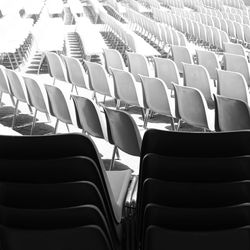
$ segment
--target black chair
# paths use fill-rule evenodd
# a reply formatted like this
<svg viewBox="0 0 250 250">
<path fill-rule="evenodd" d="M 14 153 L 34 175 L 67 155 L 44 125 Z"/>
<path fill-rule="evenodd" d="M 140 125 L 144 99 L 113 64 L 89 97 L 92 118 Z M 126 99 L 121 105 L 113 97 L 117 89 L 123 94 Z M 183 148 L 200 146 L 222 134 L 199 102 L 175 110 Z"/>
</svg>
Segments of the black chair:
<svg viewBox="0 0 250 250">
<path fill-rule="evenodd" d="M 145 234 L 145 242 L 143 250 L 164 250 L 167 248 L 173 250 L 185 249 L 200 250 L 200 249 L 207 250 L 217 250 L 224 249 L 233 250 L 238 249 L 245 250 L 249 249 L 249 227 L 235 228 L 227 230 L 221 230 L 197 232 L 190 232 L 178 230 L 170 230 L 156 226 L 152 225 L 147 228 Z"/>
<path fill-rule="evenodd" d="M 58 250 L 66 247 L 71 248 L 73 243 L 77 250 L 81 247 L 85 249 L 95 249 L 92 247 L 98 247 L 98 249 L 114 249 L 108 227 L 102 214 L 98 208 L 92 205 L 85 205 L 72 207 L 51 209 L 25 209 L 0 206 L 1 216 L 1 224 L 2 244 L 4 249 L 58 249 Z M 87 238 L 92 235 L 97 237 L 95 238 Z"/>
</svg>

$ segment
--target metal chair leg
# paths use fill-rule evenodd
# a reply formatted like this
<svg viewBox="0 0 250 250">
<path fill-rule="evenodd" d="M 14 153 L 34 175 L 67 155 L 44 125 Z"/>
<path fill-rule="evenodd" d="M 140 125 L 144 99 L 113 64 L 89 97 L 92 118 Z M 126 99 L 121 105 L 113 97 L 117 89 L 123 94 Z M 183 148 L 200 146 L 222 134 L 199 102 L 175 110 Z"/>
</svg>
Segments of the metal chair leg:
<svg viewBox="0 0 250 250">
<path fill-rule="evenodd" d="M 31 115 L 32 113 L 33 115 L 33 111 L 30 105 L 28 104 L 27 104 Z"/>
<path fill-rule="evenodd" d="M 31 129 L 30 135 L 34 134 L 33 133 L 33 130 L 35 126 L 36 118 L 37 113 L 37 109 L 36 108 L 34 115 Z"/>
<path fill-rule="evenodd" d="M 15 107 L 14 114 L 12 122 L 12 129 L 14 129 L 15 119 L 16 121 L 16 116 L 18 108 L 19 100 L 17 100 L 16 103 Z"/>
<path fill-rule="evenodd" d="M 70 131 L 69 126 L 66 122 L 66 126 L 69 133 Z"/>
<path fill-rule="evenodd" d="M 112 170 L 114 166 L 115 160 L 115 155 L 117 150 L 117 146 L 114 146 L 114 148 L 111 161 L 109 170 Z"/>
<path fill-rule="evenodd" d="M 173 131 L 175 131 L 175 127 L 174 118 L 172 116 L 171 121 L 171 127 Z"/>
<path fill-rule="evenodd" d="M 54 134 L 56 134 L 58 126 L 59 120 L 58 118 L 56 121 L 56 122 L 54 130 Z"/>
<path fill-rule="evenodd" d="M 47 113 L 46 112 L 46 116 L 49 123 L 51 122 L 51 119 L 49 114 Z"/>
</svg>

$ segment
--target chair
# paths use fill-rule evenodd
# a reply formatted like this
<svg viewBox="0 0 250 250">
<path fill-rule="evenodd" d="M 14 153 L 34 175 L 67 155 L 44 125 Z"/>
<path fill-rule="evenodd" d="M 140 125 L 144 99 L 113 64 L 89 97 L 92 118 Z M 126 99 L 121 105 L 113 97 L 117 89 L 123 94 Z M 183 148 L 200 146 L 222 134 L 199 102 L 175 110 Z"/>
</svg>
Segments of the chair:
<svg viewBox="0 0 250 250">
<path fill-rule="evenodd" d="M 239 55 L 246 56 L 244 48 L 241 44 L 237 43 L 233 43 L 229 42 L 231 43 L 224 43 L 225 52 L 227 53 Z"/>
<path fill-rule="evenodd" d="M 214 114 L 213 110 L 209 110 L 205 99 L 202 93 L 196 88 L 177 85 L 174 85 L 175 96 L 176 100 L 176 117 L 189 124 L 195 127 L 201 128 L 205 131 L 207 130 L 214 131 Z"/>
<path fill-rule="evenodd" d="M 249 229 L 244 227 L 240 228 L 236 228 L 229 230 L 202 232 L 189 232 L 178 230 L 169 230 L 158 226 L 150 225 L 145 231 L 145 235 L 144 250 L 152 250 L 157 248 L 159 250 L 164 250 L 167 246 L 174 250 L 181 249 L 186 247 L 196 250 L 203 248 L 205 245 L 209 249 L 213 249 L 218 250 L 222 248 L 233 249 L 240 249 L 245 250 L 249 248 L 248 240 Z"/>
<path fill-rule="evenodd" d="M 203 50 L 196 50 L 198 64 L 204 66 L 207 70 L 211 79 L 213 79 L 215 82 L 217 79 L 217 74 L 216 69 L 220 69 L 219 61 L 217 56 L 215 53 L 215 52 Z"/>
<path fill-rule="evenodd" d="M 133 75 L 136 81 L 140 82 L 140 77 L 137 75 L 140 74 L 146 76 L 150 76 L 149 67 L 148 62 L 145 56 L 141 54 L 129 52 L 127 52 L 128 60 L 128 64 L 129 70 Z"/>
<path fill-rule="evenodd" d="M 62 91 L 58 87 L 50 85 L 45 85 L 46 92 L 47 92 L 49 107 L 50 114 L 55 117 L 56 117 L 56 122 L 54 130 L 54 133 L 58 132 L 57 131 L 58 126 L 59 122 L 60 121 L 66 124 L 67 129 L 69 130 L 68 124 L 73 124 L 72 121 L 71 115 L 69 110 L 67 102 Z"/>
<path fill-rule="evenodd" d="M 149 117 L 149 112 L 150 110 L 157 113 L 170 117 L 170 121 L 172 130 L 175 130 L 174 119 L 175 115 L 174 108 L 174 103 L 171 99 L 170 93 L 168 89 L 166 89 L 166 86 L 162 80 L 158 78 L 153 78 L 142 76 L 140 74 L 143 89 L 144 103 L 145 108 L 147 109 L 144 121 L 144 128 L 147 128 L 147 124 Z"/>
<path fill-rule="evenodd" d="M 244 38 L 247 46 L 249 46 L 250 42 L 250 25 L 247 25 L 243 24 Z"/>
<path fill-rule="evenodd" d="M 19 102 L 27 103 L 30 112 L 32 115 L 32 110 L 29 103 L 28 99 L 27 92 L 23 79 L 19 74 L 12 70 L 10 70 L 6 68 L 5 70 L 7 75 L 11 93 L 16 99 L 14 114 L 12 122 L 12 130 L 14 127 L 18 109 L 18 106 Z"/>
<path fill-rule="evenodd" d="M 94 91 L 94 97 L 97 101 L 96 97 L 96 93 L 98 93 L 104 95 L 104 101 L 106 96 L 112 97 L 112 88 L 110 80 L 107 75 L 103 66 L 98 63 L 84 60 L 85 65 L 87 66 L 89 79 L 89 88 Z"/>
<path fill-rule="evenodd" d="M 137 126 L 135 122 L 131 116 L 127 113 L 123 111 L 117 110 L 113 110 L 109 108 L 104 107 L 104 110 L 107 122 L 108 131 L 110 131 L 110 135 L 109 135 L 115 146 L 112 159 L 110 166 L 110 169 L 112 169 L 114 165 L 114 157 L 115 153 L 118 148 L 124 152 L 131 155 L 136 156 L 140 156 L 141 145 L 142 139 Z"/>
<path fill-rule="evenodd" d="M 220 95 L 227 97 L 241 100 L 249 104 L 249 98 L 248 87 L 246 81 L 244 77 L 241 73 L 229 71 L 219 70 L 217 70 L 218 77 L 217 94 Z"/>
<path fill-rule="evenodd" d="M 210 80 L 209 75 L 207 69 L 203 66 L 202 65 L 190 64 L 183 63 L 184 87 L 185 86 L 196 88 L 200 90 L 204 96 L 206 100 L 207 104 L 210 109 L 214 108 L 214 101 L 212 95 L 212 90 L 210 84 Z"/>
<path fill-rule="evenodd" d="M 49 51 L 45 51 L 44 54 L 46 58 L 48 63 L 50 76 L 53 77 L 53 85 L 54 85 L 56 80 L 67 82 L 68 82 L 66 69 L 65 66 L 65 65 L 60 57 L 57 53 Z"/>
<path fill-rule="evenodd" d="M 5 93 L 9 95 L 11 99 L 13 106 L 15 106 L 15 102 L 11 92 L 10 87 L 9 85 L 7 76 L 5 71 L 5 67 L 1 65 L 0 66 L 0 92 L 1 90 L 0 103 L 2 98 L 3 93 Z"/>
<path fill-rule="evenodd" d="M 112 74 L 114 82 L 114 90 L 115 96 L 117 100 L 117 108 L 119 108 L 121 103 L 122 102 L 123 102 L 127 105 L 133 105 L 141 108 L 143 113 L 143 111 L 144 107 L 142 95 L 142 89 L 141 84 L 140 82 L 136 82 L 135 78 L 133 74 L 127 71 L 113 68 L 109 68 Z"/>
<path fill-rule="evenodd" d="M 244 36 L 244 32 L 242 24 L 238 22 L 234 22 L 235 30 L 236 30 L 236 34 L 237 42 L 244 44 L 245 42 Z"/>
<path fill-rule="evenodd" d="M 171 59 L 154 57 L 153 58 L 155 66 L 155 76 L 163 80 L 167 87 L 169 89 L 173 90 L 173 87 L 171 83 L 173 82 L 177 84 L 180 84 L 180 78 L 178 70 L 176 65 L 174 61 L 170 60 Z"/>
<path fill-rule="evenodd" d="M 183 62 L 191 64 L 193 63 L 192 57 L 187 47 L 179 46 L 172 45 L 171 48 L 174 62 L 176 63 L 178 70 L 180 74 L 183 74 L 183 70 L 182 65 Z"/>
<path fill-rule="evenodd" d="M 1 207 L 1 211 L 4 218 L 1 223 L 4 236 L 3 244 L 6 248 L 19 249 L 25 248 L 30 249 L 36 248 L 40 249 L 49 248 L 61 249 L 63 247 L 70 247 L 74 246 L 78 248 L 80 246 L 90 249 L 94 247 L 109 249 L 114 249 L 107 225 L 100 210 L 96 207 L 91 205 L 83 205 L 74 207 L 50 209 L 20 209 L 8 207 Z M 85 238 L 86 237 L 95 236 L 97 242 L 92 238 Z"/>
<path fill-rule="evenodd" d="M 106 69 L 109 74 L 111 74 L 110 68 L 120 69 L 121 70 L 125 70 L 126 68 L 124 61 L 119 51 L 114 49 L 103 49 L 103 53 L 105 61 Z"/>
<path fill-rule="evenodd" d="M 23 77 L 25 85 L 27 90 L 28 98 L 30 105 L 35 108 L 35 113 L 34 115 L 31 129 L 30 134 L 31 135 L 33 134 L 33 130 L 35 126 L 37 111 L 39 111 L 46 114 L 47 118 L 47 119 L 50 123 L 50 119 L 49 112 L 47 106 L 46 100 L 44 95 L 43 90 L 36 81 L 36 80 L 30 77 Z"/>
<path fill-rule="evenodd" d="M 87 82 L 88 84 L 88 80 L 87 75 L 80 61 L 77 59 L 76 58 L 63 55 L 61 55 L 65 63 L 67 71 L 68 79 L 68 80 L 72 85 L 72 87 L 71 92 L 73 92 L 74 86 L 77 94 L 78 94 L 77 87 L 88 89 Z"/>
<path fill-rule="evenodd" d="M 225 131 L 240 130 L 249 129 L 250 127 L 250 112 L 248 104 L 243 101 L 218 95 L 215 95 L 215 127 L 216 131 Z"/>
<path fill-rule="evenodd" d="M 248 62 L 246 58 L 246 57 L 239 55 L 224 53 L 224 55 L 225 69 L 231 71 L 238 72 L 240 73 L 244 76 L 247 83 L 248 87 L 250 86 L 250 74 Z"/>
<path fill-rule="evenodd" d="M 97 185 L 102 197 L 107 200 L 107 204 L 111 212 L 113 220 L 121 238 L 121 223 L 123 216 L 123 206 L 130 179 L 131 174 L 130 170 L 106 172 L 102 162 L 99 157 L 98 152 L 92 140 L 89 138 L 80 134 L 55 134 L 57 135 L 37 136 L 22 136 L 22 139 L 15 136 L 4 136 L 3 140 L 6 144 L 5 150 L 1 157 L 2 181 L 15 182 L 26 182 L 31 180 L 34 183 L 58 183 L 75 181 L 89 180 Z M 11 163 L 8 159 L 13 155 L 15 151 L 15 159 Z M 21 169 L 19 164 L 21 158 L 24 164 Z M 61 157 L 71 157 L 70 159 L 57 159 Z M 13 148 L 12 140 L 16 142 Z M 84 156 L 82 157 L 72 157 L 70 156 Z M 32 149 L 33 154 L 30 153 Z"/>
</svg>

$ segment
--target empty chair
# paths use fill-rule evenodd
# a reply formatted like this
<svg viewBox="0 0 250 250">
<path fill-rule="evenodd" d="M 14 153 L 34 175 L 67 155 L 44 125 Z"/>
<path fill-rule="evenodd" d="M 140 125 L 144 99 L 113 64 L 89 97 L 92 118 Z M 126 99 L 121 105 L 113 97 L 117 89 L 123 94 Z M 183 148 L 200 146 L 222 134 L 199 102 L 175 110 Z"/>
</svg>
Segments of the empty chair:
<svg viewBox="0 0 250 250">
<path fill-rule="evenodd" d="M 203 94 L 207 102 L 208 107 L 212 109 L 213 107 L 214 109 L 214 103 L 212 95 L 212 92 L 210 84 L 210 80 L 208 72 L 204 66 L 200 65 L 183 63 L 184 77 L 184 85 L 187 86 L 196 88 L 200 90 Z"/>
<path fill-rule="evenodd" d="M 59 122 L 60 121 L 66 124 L 68 130 L 69 132 L 69 129 L 68 124 L 72 124 L 72 120 L 70 112 L 68 106 L 67 102 L 63 94 L 63 93 L 58 87 L 50 85 L 45 85 L 46 92 L 47 92 L 49 107 L 50 114 L 56 118 L 56 125 L 55 123 L 54 133 L 58 132 L 57 131 L 58 126 Z"/>
<path fill-rule="evenodd" d="M 174 85 L 175 96 L 176 100 L 176 117 L 189 124 L 195 127 L 197 127 L 201 128 L 205 131 L 208 130 L 213 131 L 214 129 L 214 114 L 213 110 L 209 110 L 205 99 L 202 93 L 198 89 L 191 87 L 176 85 Z"/>
<path fill-rule="evenodd" d="M 108 130 L 110 130 L 110 134 L 111 138 L 112 141 L 115 146 L 113 153 L 112 161 L 110 167 L 110 169 L 112 169 L 114 164 L 114 156 L 117 149 L 119 149 L 128 154 L 135 156 L 140 156 L 141 145 L 142 139 L 138 128 L 137 125 L 130 114 L 129 114 L 124 111 L 119 110 L 115 110 L 108 108 L 104 107 L 105 114 L 107 122 Z"/>
<path fill-rule="evenodd" d="M 238 72 L 242 74 L 244 76 L 247 83 L 248 87 L 250 86 L 250 72 L 248 62 L 246 58 L 246 57 L 239 55 L 224 53 L 224 57 L 225 69 L 231 71 Z"/>
<path fill-rule="evenodd" d="M 140 74 L 146 76 L 150 76 L 150 72 L 148 62 L 145 56 L 141 54 L 129 52 L 127 52 L 128 60 L 128 64 L 129 70 L 134 76 L 136 80 L 137 81 L 139 82 L 140 81 L 140 77 L 137 75 Z"/>
<path fill-rule="evenodd" d="M 174 45 L 171 47 L 172 51 L 173 59 L 177 66 L 179 73 L 182 74 L 183 72 L 183 68 L 182 64 L 183 62 L 185 63 L 192 64 L 193 62 L 192 57 L 187 47 L 179 46 L 174 46 Z"/>
<path fill-rule="evenodd" d="M 126 68 L 124 61 L 119 51 L 114 49 L 103 49 L 103 53 L 105 61 L 106 69 L 109 74 L 111 74 L 110 68 L 120 69 L 121 70 L 125 70 Z"/>
<path fill-rule="evenodd" d="M 149 112 L 150 110 L 157 113 L 170 117 L 170 121 L 172 130 L 175 130 L 174 117 L 175 117 L 174 106 L 174 102 L 170 96 L 170 92 L 166 87 L 164 83 L 161 79 L 157 78 L 153 78 L 142 76 L 140 76 L 141 78 L 143 90 L 144 100 L 144 105 L 146 109 L 146 113 L 144 121 L 144 128 L 147 128 L 147 122 L 149 118 Z"/>
<path fill-rule="evenodd" d="M 87 75 L 83 67 L 83 66 L 79 60 L 75 58 L 63 55 L 61 55 L 65 63 L 67 71 L 68 77 L 68 81 L 72 84 L 72 88 L 71 93 L 73 90 L 75 86 L 75 89 L 78 94 L 77 87 L 88 89 L 88 80 Z"/>
<path fill-rule="evenodd" d="M 217 79 L 217 73 L 216 69 L 220 69 L 219 61 L 217 56 L 215 53 L 215 52 L 203 50 L 196 50 L 198 64 L 204 66 L 207 70 L 211 79 L 213 79 L 215 82 Z"/>
<path fill-rule="evenodd" d="M 206 27 L 206 31 L 207 45 L 208 43 L 207 47 L 209 48 L 212 48 L 214 44 L 214 36 L 213 32 L 212 27 L 211 27 L 207 25 L 204 27 Z"/>
<path fill-rule="evenodd" d="M 224 43 L 224 48 L 226 53 L 229 53 L 239 55 L 246 56 L 244 48 L 241 44 L 237 43 Z"/>
<path fill-rule="evenodd" d="M 249 47 L 250 43 L 250 25 L 247 25 L 243 24 L 244 38 L 247 46 Z"/>
<path fill-rule="evenodd" d="M 243 101 L 218 95 L 215 95 L 215 127 L 216 131 L 227 131 L 240 130 L 249 129 L 250 127 L 250 112 L 248 104 Z"/>
<path fill-rule="evenodd" d="M 142 89 L 141 84 L 140 82 L 136 82 L 135 78 L 133 74 L 127 71 L 113 68 L 109 68 L 112 73 L 114 82 L 114 93 L 117 100 L 117 108 L 119 108 L 121 103 L 122 102 L 126 103 L 125 104 L 134 106 L 141 107 L 143 112 L 143 110 L 144 106 L 142 98 Z"/>
<path fill-rule="evenodd" d="M 174 82 L 176 84 L 180 84 L 180 78 L 179 74 L 178 69 L 174 61 L 166 58 L 162 58 L 154 57 L 155 71 L 155 76 L 163 80 L 167 87 L 169 89 L 173 90 L 173 87 L 172 82 Z"/>
<path fill-rule="evenodd" d="M 0 66 L 0 93 L 1 91 L 0 102 L 1 102 L 2 97 L 3 93 L 5 93 L 9 95 L 11 99 L 13 106 L 15 106 L 15 102 L 10 89 L 7 76 L 5 71 L 5 67 L 1 65 Z"/>
<path fill-rule="evenodd" d="M 22 77 L 17 73 L 15 71 L 6 69 L 6 73 L 8 78 L 9 83 L 11 92 L 12 94 L 16 99 L 14 114 L 12 122 L 12 128 L 14 128 L 16 118 L 18 107 L 19 102 L 27 103 L 27 104 L 31 114 L 32 112 L 32 110 L 29 103 L 26 87 L 24 83 L 24 81 Z"/>
<path fill-rule="evenodd" d="M 220 31 L 219 29 L 215 27 L 210 27 L 212 28 L 213 36 L 213 44 L 215 48 L 219 51 L 222 51 L 223 49 L 222 39 L 221 38 Z"/>
<path fill-rule="evenodd" d="M 24 81 L 27 91 L 28 99 L 31 106 L 35 108 L 35 112 L 34 115 L 31 129 L 30 134 L 32 135 L 36 120 L 37 111 L 39 111 L 46 114 L 48 121 L 50 122 L 49 112 L 48 109 L 48 105 L 46 102 L 46 93 L 44 93 L 44 89 L 40 87 L 36 80 L 30 77 L 23 77 Z"/>
<path fill-rule="evenodd" d="M 217 70 L 218 76 L 218 80 L 217 93 L 220 95 L 227 97 L 241 100 L 249 104 L 249 98 L 248 87 L 245 79 L 241 73 L 229 71 Z"/>
<path fill-rule="evenodd" d="M 238 249 L 245 250 L 249 248 L 249 244 L 248 243 L 249 239 L 248 237 L 249 231 L 248 227 L 236 228 L 229 230 L 224 230 L 219 231 L 217 230 L 213 231 L 195 232 L 190 232 L 179 230 L 171 230 L 153 225 L 151 225 L 145 229 L 145 233 L 143 245 L 144 245 L 146 250 L 152 250 L 157 248 L 159 250 L 163 250 L 167 247 L 171 247 L 171 249 L 191 248 L 194 250 L 202 249 L 206 245 L 210 249 L 218 250 L 224 247 L 228 249 Z"/>
<path fill-rule="evenodd" d="M 53 77 L 53 83 L 54 85 L 56 80 L 67 82 L 68 81 L 67 76 L 65 65 L 62 60 L 60 56 L 57 53 L 49 51 L 45 51 L 47 52 L 44 52 L 48 63 L 50 76 Z"/>
<path fill-rule="evenodd" d="M 242 24 L 237 22 L 234 22 L 234 24 L 236 32 L 236 37 L 238 42 L 243 44 L 245 43 L 244 32 Z"/>
<path fill-rule="evenodd" d="M 86 61 L 85 59 L 84 63 L 86 64 L 88 70 L 89 80 L 89 88 L 94 91 L 94 98 L 96 98 L 96 93 L 98 93 L 102 95 L 104 95 L 104 99 L 106 96 L 112 97 L 112 93 L 113 93 L 111 82 L 103 66 L 98 63 L 94 62 Z"/>
</svg>

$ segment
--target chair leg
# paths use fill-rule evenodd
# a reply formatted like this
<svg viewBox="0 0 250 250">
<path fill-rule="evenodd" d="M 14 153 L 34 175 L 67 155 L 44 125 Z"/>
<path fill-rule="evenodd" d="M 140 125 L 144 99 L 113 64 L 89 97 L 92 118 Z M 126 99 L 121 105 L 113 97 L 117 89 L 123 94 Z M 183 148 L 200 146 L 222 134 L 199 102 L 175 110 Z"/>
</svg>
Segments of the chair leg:
<svg viewBox="0 0 250 250">
<path fill-rule="evenodd" d="M 174 132 L 175 130 L 175 128 L 174 119 L 175 118 L 171 117 L 171 127 Z"/>
<path fill-rule="evenodd" d="M 76 94 L 79 95 L 78 90 L 76 85 L 73 86 L 75 86 Z"/>
<path fill-rule="evenodd" d="M 106 96 L 107 95 L 104 95 L 104 99 L 103 103 L 105 106 Z"/>
<path fill-rule="evenodd" d="M 0 106 L 2 106 L 2 104 L 1 104 L 3 92 L 0 92 Z"/>
<path fill-rule="evenodd" d="M 15 103 L 14 98 L 10 93 L 10 96 L 13 106 L 15 106 Z"/>
<path fill-rule="evenodd" d="M 179 131 L 181 124 L 181 119 L 179 119 L 178 122 L 177 129 L 175 130 Z"/>
<path fill-rule="evenodd" d="M 114 148 L 112 156 L 112 160 L 111 161 L 109 170 L 112 170 L 114 166 L 115 160 L 115 155 L 117 150 L 117 146 L 114 146 Z"/>
<path fill-rule="evenodd" d="M 52 85 L 55 85 L 55 80 L 57 79 L 53 78 L 53 82 Z"/>
<path fill-rule="evenodd" d="M 147 124 L 150 111 L 151 110 L 147 109 L 146 110 L 144 118 L 144 123 L 143 128 L 146 129 L 147 129 Z"/>
<path fill-rule="evenodd" d="M 15 119 L 16 121 L 16 116 L 18 108 L 19 100 L 17 100 L 16 103 L 15 107 L 14 114 L 12 122 L 12 129 L 14 129 Z"/>
<path fill-rule="evenodd" d="M 116 159 L 119 160 L 120 160 L 120 154 L 118 149 L 117 147 L 116 154 Z"/>
<path fill-rule="evenodd" d="M 28 104 L 27 104 L 31 115 L 32 113 L 33 115 L 33 112 L 31 106 Z"/>
<path fill-rule="evenodd" d="M 121 101 L 118 99 L 116 101 L 116 109 L 119 110 L 120 108 Z"/>
<path fill-rule="evenodd" d="M 66 126 L 69 133 L 70 131 L 69 126 L 66 122 Z"/>
<path fill-rule="evenodd" d="M 30 135 L 34 134 L 33 133 L 33 130 L 35 126 L 36 118 L 37 113 L 37 109 L 36 108 L 34 115 L 31 129 Z"/>
<path fill-rule="evenodd" d="M 56 122 L 54 130 L 54 134 L 56 134 L 58 126 L 59 120 L 58 118 L 56 121 Z"/>
<path fill-rule="evenodd" d="M 47 113 L 46 112 L 46 116 L 49 123 L 51 122 L 51 119 L 49 114 Z"/>
</svg>

